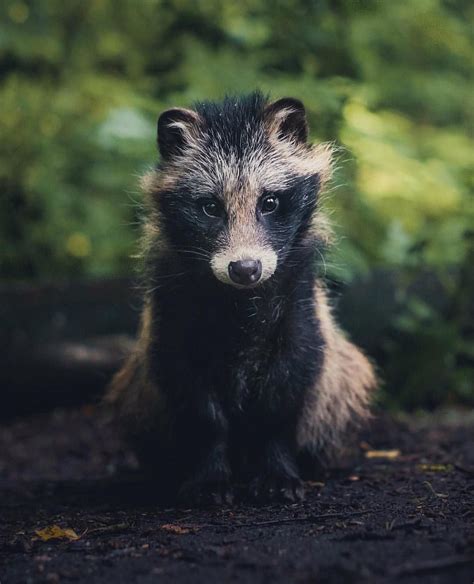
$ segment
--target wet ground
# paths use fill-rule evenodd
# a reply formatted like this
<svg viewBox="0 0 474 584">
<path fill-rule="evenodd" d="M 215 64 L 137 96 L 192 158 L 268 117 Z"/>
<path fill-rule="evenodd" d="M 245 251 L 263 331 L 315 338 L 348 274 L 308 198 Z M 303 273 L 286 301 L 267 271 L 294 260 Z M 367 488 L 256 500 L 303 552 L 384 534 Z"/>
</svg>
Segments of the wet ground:
<svg viewBox="0 0 474 584">
<path fill-rule="evenodd" d="M 176 508 L 157 500 L 153 492 L 145 488 L 134 469 L 134 458 L 120 443 L 112 430 L 92 407 L 76 411 L 61 411 L 33 416 L 0 425 L 0 584 L 77 582 L 152 583 L 290 582 L 305 583 L 439 583 L 472 584 L 474 577 L 474 418 L 466 413 L 395 421 L 386 415 L 374 422 L 372 428 L 360 441 L 361 460 L 355 467 L 307 484 L 306 502 L 257 508 L 245 503 L 226 508 L 203 510 Z"/>
</svg>

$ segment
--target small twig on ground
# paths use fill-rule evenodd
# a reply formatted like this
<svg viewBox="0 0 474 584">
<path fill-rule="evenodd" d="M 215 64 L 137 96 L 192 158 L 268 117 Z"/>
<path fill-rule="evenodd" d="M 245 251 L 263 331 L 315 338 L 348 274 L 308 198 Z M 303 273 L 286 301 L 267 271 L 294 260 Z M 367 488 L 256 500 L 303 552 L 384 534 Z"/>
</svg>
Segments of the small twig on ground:
<svg viewBox="0 0 474 584">
<path fill-rule="evenodd" d="M 86 536 L 102 534 L 108 533 L 112 533 L 121 532 L 129 529 L 131 525 L 124 523 L 120 523 L 112 525 L 90 529 L 86 529 L 82 535 L 81 533 L 81 537 Z"/>
<path fill-rule="evenodd" d="M 436 492 L 431 483 L 430 482 L 425 480 L 423 483 L 429 490 L 432 494 L 434 496 L 438 498 L 445 499 L 449 497 L 449 495 L 442 493 Z"/>
<path fill-rule="evenodd" d="M 242 528 L 249 527 L 261 527 L 277 525 L 281 525 L 295 523 L 305 523 L 334 518 L 337 519 L 345 519 L 354 516 L 366 514 L 370 512 L 369 510 L 364 510 L 360 511 L 357 511 L 345 513 L 330 513 L 315 515 L 307 515 L 303 517 L 287 518 L 256 522 L 234 523 L 214 523 L 210 525 L 224 527 L 226 526 Z"/>
<path fill-rule="evenodd" d="M 468 467 L 464 465 L 458 463 L 454 463 L 454 467 L 462 472 L 463 472 L 469 475 L 474 476 L 474 467 Z"/>
<path fill-rule="evenodd" d="M 418 527 L 421 522 L 421 517 L 417 517 L 417 518 L 401 523 L 395 523 L 391 526 L 390 527 L 389 531 L 391 531 L 408 528 L 411 527 Z"/>
</svg>

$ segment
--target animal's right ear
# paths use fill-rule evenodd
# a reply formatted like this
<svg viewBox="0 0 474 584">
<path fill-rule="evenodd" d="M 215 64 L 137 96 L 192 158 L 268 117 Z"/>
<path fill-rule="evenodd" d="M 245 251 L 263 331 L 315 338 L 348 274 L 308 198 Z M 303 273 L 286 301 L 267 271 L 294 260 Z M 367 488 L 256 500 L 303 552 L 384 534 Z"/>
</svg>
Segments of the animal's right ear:
<svg viewBox="0 0 474 584">
<path fill-rule="evenodd" d="M 182 108 L 172 108 L 162 113 L 158 120 L 157 128 L 158 134 L 157 139 L 159 151 L 163 159 L 167 160 L 183 151 L 186 145 L 192 141 L 197 126 L 200 120 L 199 116 L 195 111 Z"/>
</svg>

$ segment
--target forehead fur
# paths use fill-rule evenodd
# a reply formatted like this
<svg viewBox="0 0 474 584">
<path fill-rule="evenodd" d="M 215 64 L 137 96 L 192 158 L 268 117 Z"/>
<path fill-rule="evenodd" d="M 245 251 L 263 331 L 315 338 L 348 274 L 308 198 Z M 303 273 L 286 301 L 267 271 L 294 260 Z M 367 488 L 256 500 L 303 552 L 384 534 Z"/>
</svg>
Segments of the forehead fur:
<svg viewBox="0 0 474 584">
<path fill-rule="evenodd" d="M 194 109 L 197 114 L 196 124 L 186 129 L 186 145 L 178 155 L 144 177 L 141 184 L 145 191 L 152 193 L 171 188 L 177 184 L 188 184 L 191 188 L 225 197 L 242 190 L 253 191 L 257 197 L 260 190 L 284 189 L 292 177 L 318 175 L 320 186 L 330 177 L 332 149 L 328 144 L 314 146 L 281 137 L 279 133 L 280 122 L 291 112 L 280 109 L 277 115 L 268 116 L 267 111 L 268 101 L 262 93 L 255 92 L 247 96 L 239 97 L 228 97 L 221 102 L 204 102 L 196 104 Z"/>
</svg>

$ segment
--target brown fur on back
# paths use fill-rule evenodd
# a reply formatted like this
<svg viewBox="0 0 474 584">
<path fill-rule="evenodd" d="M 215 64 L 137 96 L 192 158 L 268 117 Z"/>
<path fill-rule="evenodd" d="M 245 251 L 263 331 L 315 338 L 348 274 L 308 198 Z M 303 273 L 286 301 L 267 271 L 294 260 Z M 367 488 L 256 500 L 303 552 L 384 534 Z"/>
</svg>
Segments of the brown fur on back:
<svg viewBox="0 0 474 584">
<path fill-rule="evenodd" d="M 162 396 L 157 387 L 152 381 L 149 372 L 149 345 L 151 338 L 151 308 L 148 303 L 143 309 L 139 336 L 135 349 L 118 372 L 114 376 L 110 384 L 105 397 L 105 405 L 112 409 L 115 417 L 121 430 L 128 436 L 134 437 L 151 428 L 154 422 L 160 415 L 162 408 Z"/>
<path fill-rule="evenodd" d="M 299 447 L 319 456 L 323 462 L 329 462 L 344 445 L 344 438 L 352 428 L 356 427 L 364 420 L 370 417 L 370 404 L 373 392 L 377 385 L 377 379 L 372 365 L 360 349 L 347 340 L 336 324 L 331 312 L 324 287 L 321 282 L 317 282 L 315 288 L 315 307 L 325 345 L 322 372 L 316 384 L 308 394 L 298 430 L 298 441 Z"/>
</svg>

